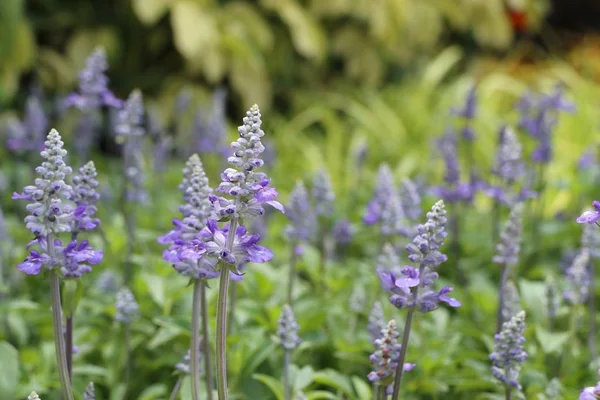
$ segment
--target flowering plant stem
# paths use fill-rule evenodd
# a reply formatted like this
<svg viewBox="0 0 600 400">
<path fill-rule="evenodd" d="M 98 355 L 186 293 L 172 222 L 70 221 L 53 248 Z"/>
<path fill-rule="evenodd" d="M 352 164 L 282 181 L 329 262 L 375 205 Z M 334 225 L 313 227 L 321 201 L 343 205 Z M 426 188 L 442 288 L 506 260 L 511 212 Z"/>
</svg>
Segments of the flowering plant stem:
<svg viewBox="0 0 600 400">
<path fill-rule="evenodd" d="M 192 391 L 191 390 L 192 400 L 199 400 L 199 365 L 198 354 L 200 338 L 199 337 L 200 304 L 200 293 L 203 282 L 197 278 L 194 283 L 192 315 L 192 323 L 191 327 L 192 331 L 191 337 L 190 354 L 191 357 L 190 362 L 190 376 Z"/>
<path fill-rule="evenodd" d="M 392 398 L 392 400 L 398 400 L 399 398 L 400 389 L 401 381 L 403 373 L 403 367 L 405 362 L 411 328 L 415 310 L 413 307 L 408 312 L 404 329 L 399 359 L 398 361 L 398 365 L 396 369 Z M 418 289 L 417 287 L 415 294 Z"/>
<path fill-rule="evenodd" d="M 286 349 L 284 352 L 283 375 L 284 396 L 284 400 L 290 400 L 292 399 L 291 394 L 289 378 L 289 373 L 290 355 L 291 357 L 290 351 Z"/>
<path fill-rule="evenodd" d="M 66 345 L 66 359 L 68 374 L 70 381 L 72 378 L 72 367 L 73 345 L 73 314 L 67 315 L 66 320 L 65 347 Z"/>
<path fill-rule="evenodd" d="M 512 391 L 510 387 L 506 386 L 505 391 L 505 400 L 511 400 L 512 398 Z"/>
<path fill-rule="evenodd" d="M 227 400 L 227 367 L 226 350 L 227 328 L 227 304 L 229 281 L 229 269 L 227 265 L 221 265 L 220 279 L 218 296 L 217 315 L 216 340 L 216 356 L 217 382 L 218 400 Z M 230 222 L 226 246 L 228 250 L 232 249 L 238 224 L 238 220 L 234 218 Z"/>
<path fill-rule="evenodd" d="M 375 389 L 375 400 L 386 400 L 387 395 L 386 394 L 386 387 L 383 385 L 376 385 L 374 391 Z"/>
<path fill-rule="evenodd" d="M 177 381 L 173 389 L 169 398 L 169 400 L 175 400 L 181 388 L 183 381 L 183 376 L 180 376 Z"/>
<path fill-rule="evenodd" d="M 211 355 L 209 338 L 208 323 L 207 296 L 206 295 L 206 287 L 203 283 L 200 290 L 201 312 L 202 336 L 203 334 L 202 347 L 202 351 L 204 359 L 204 363 L 205 371 L 204 375 L 207 394 L 207 400 L 213 400 L 212 366 L 211 365 Z"/>
<path fill-rule="evenodd" d="M 502 327 L 503 321 L 502 312 L 504 305 L 504 291 L 508 280 L 509 270 L 508 266 L 503 265 L 500 283 L 499 289 L 498 302 L 497 314 L 496 329 L 495 333 L 499 333 Z"/>
<path fill-rule="evenodd" d="M 56 357 L 57 361 L 57 366 L 60 378 L 63 400 L 74 400 L 67 367 L 65 345 L 62 327 L 62 320 L 60 288 L 59 278 L 55 270 L 51 270 L 49 274 L 51 295 L 55 344 Z M 47 238 L 48 250 L 50 257 L 56 258 L 53 238 L 50 233 Z"/>
<path fill-rule="evenodd" d="M 293 241 L 291 244 L 290 260 L 288 280 L 287 295 L 287 304 L 292 305 L 293 295 L 293 290 L 294 282 L 296 274 L 297 253 L 296 252 L 297 242 Z"/>
</svg>

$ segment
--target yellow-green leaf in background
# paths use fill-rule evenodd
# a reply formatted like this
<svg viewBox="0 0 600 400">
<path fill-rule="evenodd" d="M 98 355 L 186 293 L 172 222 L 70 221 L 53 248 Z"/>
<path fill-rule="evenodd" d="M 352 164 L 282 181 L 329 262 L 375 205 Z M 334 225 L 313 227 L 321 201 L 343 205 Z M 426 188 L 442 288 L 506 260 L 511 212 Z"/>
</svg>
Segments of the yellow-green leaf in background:
<svg viewBox="0 0 600 400">
<path fill-rule="evenodd" d="M 233 34 L 242 34 L 246 36 L 249 41 L 253 43 L 261 50 L 271 50 L 274 43 L 273 31 L 268 22 L 253 5 L 243 2 L 228 3 L 223 7 L 221 15 L 222 23 L 225 30 Z"/>
<path fill-rule="evenodd" d="M 170 7 L 173 2 L 172 0 L 132 0 L 132 6 L 135 13 L 142 23 L 148 25 L 152 25 L 154 24 L 167 13 Z"/>
<path fill-rule="evenodd" d="M 218 28 L 216 24 L 216 19 L 209 8 L 190 0 L 184 0 L 174 3 L 171 9 L 171 22 L 175 45 L 178 50 L 186 59 L 191 60 L 203 55 L 207 48 L 218 39 Z"/>
</svg>

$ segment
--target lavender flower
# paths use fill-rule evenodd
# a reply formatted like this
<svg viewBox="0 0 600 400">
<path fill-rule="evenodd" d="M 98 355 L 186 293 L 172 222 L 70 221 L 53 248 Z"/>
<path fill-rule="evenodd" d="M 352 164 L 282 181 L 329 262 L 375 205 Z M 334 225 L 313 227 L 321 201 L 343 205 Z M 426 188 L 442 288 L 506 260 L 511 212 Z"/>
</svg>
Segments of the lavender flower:
<svg viewBox="0 0 600 400">
<path fill-rule="evenodd" d="M 44 146 L 44 142 L 49 123 L 48 119 L 45 113 L 39 97 L 31 95 L 26 99 L 24 119 L 22 123 L 16 120 L 11 121 L 7 128 L 7 145 L 10 150 L 17 151 L 40 151 Z"/>
<path fill-rule="evenodd" d="M 176 371 L 177 371 L 185 375 L 190 375 L 190 371 L 191 353 L 189 349 L 188 350 L 180 362 L 178 362 L 175 366 Z M 198 364 L 200 368 L 202 368 L 202 364 L 201 362 L 203 354 L 201 351 L 197 351 L 196 354 L 198 358 Z M 202 373 L 202 371 L 198 372 Z"/>
<path fill-rule="evenodd" d="M 363 286 L 359 285 L 356 285 L 353 290 L 349 299 L 349 307 L 352 312 L 357 314 L 361 314 L 364 310 L 364 305 L 366 301 L 366 293 Z"/>
<path fill-rule="evenodd" d="M 143 170 L 143 152 L 141 138 L 145 135 L 144 122 L 144 110 L 142 96 L 140 90 L 134 90 L 126 101 L 123 109 L 118 112 L 116 129 L 116 141 L 123 144 L 123 151 L 124 171 L 126 182 L 126 186 L 125 197 L 127 201 L 138 203 L 143 203 L 147 201 L 148 195 L 144 187 L 145 177 Z"/>
<path fill-rule="evenodd" d="M 400 356 L 400 351 L 402 347 L 398 342 L 399 334 L 395 320 L 390 320 L 385 328 L 381 332 L 381 337 L 374 342 L 375 349 L 374 353 L 370 356 L 370 361 L 374 368 L 368 375 L 369 380 L 378 384 L 387 386 L 391 384 L 393 380 L 394 374 L 398 365 L 398 360 Z M 403 364 L 403 371 L 409 371 L 413 369 L 416 364 L 408 363 Z"/>
<path fill-rule="evenodd" d="M 144 136 L 145 132 L 144 123 L 144 108 L 142 95 L 141 91 L 137 90 L 132 91 L 125 103 L 124 106 L 117 115 L 115 130 L 117 137 L 116 139 L 118 143 L 123 143 L 132 138 Z"/>
<path fill-rule="evenodd" d="M 577 165 L 578 169 L 581 170 L 586 170 L 596 165 L 596 159 L 597 149 L 593 148 L 595 149 L 587 149 L 583 152 L 578 160 Z"/>
<path fill-rule="evenodd" d="M 390 168 L 387 164 L 381 164 L 378 171 L 376 187 L 373 197 L 368 204 L 363 220 L 366 225 L 371 225 L 380 222 L 382 218 L 382 211 L 395 189 L 394 177 Z"/>
<path fill-rule="evenodd" d="M 58 132 L 54 129 L 48 134 L 44 149 L 41 154 L 45 161 L 35 170 L 39 177 L 35 180 L 35 185 L 25 187 L 22 194 L 13 193 L 12 199 L 31 201 L 26 207 L 30 215 L 25 218 L 27 228 L 37 237 L 45 236 L 51 233 L 69 232 L 72 215 L 72 207 L 64 202 L 71 197 L 72 189 L 65 181 L 66 177 L 72 172 L 71 168 L 65 164 L 64 159 L 67 154 L 63 147 L 63 143 Z"/>
<path fill-rule="evenodd" d="M 597 386 L 587 387 L 581 390 L 578 400 L 596 400 L 600 398 L 600 382 L 599 382 L 595 385 Z"/>
<path fill-rule="evenodd" d="M 492 375 L 506 386 L 509 391 L 512 388 L 521 389 L 518 379 L 522 363 L 527 359 L 528 355 L 524 350 L 523 345 L 525 339 L 523 335 L 525 328 L 525 312 L 522 311 L 503 324 L 501 332 L 495 335 L 495 345 L 494 352 L 489 355 L 492 362 Z"/>
<path fill-rule="evenodd" d="M 374 345 L 376 340 L 382 338 L 382 333 L 386 326 L 383 307 L 381 303 L 377 301 L 373 306 L 369 315 L 368 322 L 368 330 L 370 337 L 371 341 Z"/>
<path fill-rule="evenodd" d="M 475 117 L 477 111 L 476 102 L 476 87 L 473 85 L 470 89 L 467 95 L 464 107 L 461 109 L 452 109 L 450 114 L 464 118 L 465 122 L 464 126 L 462 130 L 462 135 L 465 140 L 470 141 L 475 140 L 475 135 L 472 127 L 471 122 Z"/>
<path fill-rule="evenodd" d="M 296 349 L 301 341 L 298 335 L 299 327 L 292 309 L 287 303 L 283 307 L 278 323 L 277 335 L 280 341 L 281 346 L 286 350 L 289 351 Z"/>
<path fill-rule="evenodd" d="M 576 222 L 578 223 L 593 224 L 597 224 L 600 219 L 600 202 L 595 200 L 591 203 L 594 209 L 592 210 L 585 211 L 581 216 L 577 218 Z"/>
<path fill-rule="evenodd" d="M 521 223 L 523 209 L 521 204 L 517 204 L 513 208 L 505 225 L 500 237 L 500 241 L 497 246 L 495 257 L 494 255 L 493 261 L 499 264 L 502 264 L 509 268 L 517 264 L 519 260 L 520 245 L 522 228 Z"/>
<path fill-rule="evenodd" d="M 90 382 L 87 387 L 86 390 L 83 395 L 83 400 L 95 400 L 96 396 L 95 395 L 95 390 L 93 382 Z"/>
<path fill-rule="evenodd" d="M 220 88 L 213 93 L 213 100 L 212 109 L 208 117 L 208 111 L 202 110 L 198 110 L 194 117 L 192 130 L 196 139 L 196 149 L 199 153 L 204 154 L 216 153 L 217 154 L 227 154 L 227 147 L 225 142 L 227 137 L 226 103 L 227 95 L 226 89 Z"/>
<path fill-rule="evenodd" d="M 34 391 L 28 396 L 27 400 L 41 400 L 41 399 L 38 394 Z"/>
<path fill-rule="evenodd" d="M 117 292 L 116 297 L 116 304 L 115 302 L 116 311 L 115 320 L 120 323 L 127 324 L 131 323 L 134 319 L 138 317 L 139 313 L 139 306 L 135 299 L 134 295 L 127 287 L 123 287 Z"/>
<path fill-rule="evenodd" d="M 395 248 L 389 243 L 385 243 L 382 248 L 382 250 L 377 259 L 376 269 L 377 273 L 394 271 L 399 272 L 400 259 Z"/>
<path fill-rule="evenodd" d="M 91 160 L 79 169 L 79 175 L 75 175 L 72 180 L 73 182 L 73 190 L 71 199 L 75 204 L 73 224 L 71 231 L 77 232 L 95 229 L 100 223 L 100 219 L 93 217 L 97 210 L 96 204 L 100 196 L 96 191 L 98 185 L 96 168 L 93 162 Z"/>
<path fill-rule="evenodd" d="M 405 225 L 405 218 L 402 204 L 398 193 L 394 191 L 390 197 L 386 201 L 384 206 L 381 211 L 381 234 L 384 236 L 388 236 L 400 234 L 406 235 L 408 232 Z"/>
<path fill-rule="evenodd" d="M 286 237 L 292 242 L 309 242 L 315 239 L 317 228 L 317 219 L 309 198 L 308 193 L 302 181 L 297 181 L 293 190 L 290 196 L 289 204 L 286 208 L 286 214 L 290 222 L 285 229 Z"/>
<path fill-rule="evenodd" d="M 421 196 L 418 189 L 416 184 L 411 180 L 405 177 L 402 181 L 399 193 L 405 216 L 410 220 L 413 221 L 417 220 L 420 216 L 422 212 L 421 207 Z"/>
<path fill-rule="evenodd" d="M 525 171 L 525 166 L 522 160 L 522 147 L 513 129 L 509 127 L 505 126 L 501 128 L 500 135 L 500 139 L 493 170 L 491 171 L 501 179 L 509 184 L 514 182 L 524 175 Z"/>
<path fill-rule="evenodd" d="M 590 284 L 590 277 L 588 267 L 590 259 L 590 252 L 584 248 L 577 256 L 566 272 L 566 276 L 568 283 L 568 288 L 564 293 L 564 298 L 572 304 L 584 304 L 588 296 Z"/>
<path fill-rule="evenodd" d="M 101 48 L 96 48 L 87 59 L 85 67 L 79 74 L 79 93 L 73 93 L 66 99 L 66 107 L 74 106 L 81 110 L 99 109 L 103 106 L 113 107 L 117 108 L 121 106 L 121 101 L 114 96 L 112 92 L 108 89 L 108 79 L 105 73 L 108 69 L 108 65 L 105 51 Z"/>
<path fill-rule="evenodd" d="M 522 309 L 520 303 L 520 299 L 519 294 L 515 285 L 512 281 L 507 281 L 502 290 L 504 291 L 503 296 L 503 300 L 501 312 L 502 322 L 509 321 L 511 317 L 515 315 Z"/>
<path fill-rule="evenodd" d="M 334 194 L 330 177 L 326 170 L 323 169 L 318 171 L 313 180 L 313 188 L 312 193 L 314 201 L 316 215 L 320 217 L 326 217 L 331 216 L 334 212 L 335 194 Z"/>
<path fill-rule="evenodd" d="M 446 295 L 454 288 L 447 286 L 436 292 L 432 290 L 433 284 L 438 277 L 437 269 L 441 263 L 445 262 L 447 258 L 440 250 L 447 235 L 445 228 L 447 220 L 444 203 L 440 200 L 433 206 L 431 211 L 427 213 L 427 223 L 418 226 L 418 233 L 411 243 L 407 246 L 410 260 L 419 265 L 418 269 L 411 266 L 406 266 L 401 269 L 399 276 L 394 272 L 378 272 L 385 289 L 391 292 L 390 302 L 397 308 L 416 308 L 423 312 L 429 312 L 437 308 L 439 302 L 444 302 L 453 307 L 458 307 L 462 304 L 457 300 Z"/>
<path fill-rule="evenodd" d="M 595 227 L 591 225 L 586 224 L 584 226 L 581 238 L 581 248 L 587 250 L 592 258 L 600 258 L 600 231 Z"/>
<path fill-rule="evenodd" d="M 112 294 L 117 291 L 118 283 L 118 277 L 114 272 L 110 271 L 103 271 L 97 279 L 95 285 L 100 292 L 104 294 Z"/>
<path fill-rule="evenodd" d="M 269 204 L 283 213 L 283 206 L 275 200 L 278 194 L 269 184 L 270 182 L 265 173 L 255 171 L 265 163 L 259 158 L 264 149 L 261 140 L 265 133 L 261 128 L 261 116 L 258 106 L 254 105 L 250 109 L 243 120 L 244 124 L 237 128 L 240 136 L 231 146 L 234 152 L 233 156 L 228 158 L 228 163 L 237 168 L 227 168 L 221 175 L 222 181 L 216 191 L 234 197 L 229 199 L 212 195 L 210 199 L 217 215 L 221 221 L 227 221 L 235 219 L 249 219 L 264 214 L 263 204 Z"/>
<path fill-rule="evenodd" d="M 345 219 L 341 219 L 336 222 L 332 229 L 332 233 L 334 237 L 335 241 L 337 245 L 347 245 L 351 243 L 355 233 L 355 229 L 353 225 L 349 221 Z"/>
</svg>

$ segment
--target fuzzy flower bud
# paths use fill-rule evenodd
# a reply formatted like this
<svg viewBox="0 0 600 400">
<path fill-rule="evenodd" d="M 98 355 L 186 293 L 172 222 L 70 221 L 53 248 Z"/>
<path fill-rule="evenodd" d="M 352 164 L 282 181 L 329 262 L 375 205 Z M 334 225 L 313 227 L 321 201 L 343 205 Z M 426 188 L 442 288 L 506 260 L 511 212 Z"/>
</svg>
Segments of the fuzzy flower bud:
<svg viewBox="0 0 600 400">
<path fill-rule="evenodd" d="M 116 297 L 116 304 L 115 302 L 116 311 L 115 320 L 123 324 L 127 324 L 131 323 L 134 319 L 138 317 L 139 311 L 139 306 L 135 299 L 134 295 L 127 287 L 123 287 L 117 292 Z"/>
<path fill-rule="evenodd" d="M 509 321 L 504 323 L 501 332 L 495 335 L 495 346 L 494 351 L 489 357 L 492 362 L 492 375 L 504 384 L 520 390 L 521 386 L 518 382 L 519 373 L 521 368 L 521 364 L 527 359 L 528 355 L 524 350 L 523 345 L 525 339 L 523 335 L 525 328 L 525 312 L 521 311 Z"/>
<path fill-rule="evenodd" d="M 400 356 L 401 344 L 398 343 L 399 334 L 395 320 L 390 320 L 385 328 L 381 332 L 381 338 L 375 340 L 375 351 L 370 357 L 370 361 L 374 368 L 373 371 L 368 374 L 368 378 L 371 382 L 375 382 L 381 385 L 390 385 L 393 381 L 394 374 L 398 364 L 398 360 Z M 413 369 L 415 364 L 404 363 L 403 371 L 409 371 Z"/>
<path fill-rule="evenodd" d="M 494 262 L 505 265 L 507 267 L 511 267 L 517 264 L 519 260 L 520 247 L 522 227 L 521 222 L 523 209 L 521 204 L 517 204 L 512 209 L 500 237 L 500 241 L 497 246 L 497 252 L 493 259 Z"/>
<path fill-rule="evenodd" d="M 36 170 L 38 176 L 35 180 L 35 184 L 31 186 L 26 186 L 22 194 L 13 193 L 12 199 L 27 200 L 31 203 L 25 206 L 30 215 L 25 218 L 26 226 L 36 237 L 46 236 L 51 233 L 69 232 L 73 215 L 71 206 L 64 202 L 71 197 L 72 189 L 65 181 L 66 177 L 70 175 L 72 171 L 70 167 L 65 164 L 64 159 L 67 154 L 59 133 L 53 128 L 48 135 L 45 144 L 45 149 L 40 153 L 45 160 Z"/>
<path fill-rule="evenodd" d="M 330 177 L 326 170 L 323 169 L 318 171 L 314 178 L 312 194 L 314 201 L 316 215 L 320 217 L 322 216 L 327 217 L 333 215 L 335 208 L 335 194 L 334 194 Z"/>
<path fill-rule="evenodd" d="M 382 332 L 386 326 L 383 308 L 381 302 L 376 302 L 373 306 L 369 315 L 368 322 L 368 330 L 370 337 L 371 341 L 374 345 L 376 340 L 382 338 Z"/>
<path fill-rule="evenodd" d="M 305 186 L 302 181 L 297 181 L 291 194 L 289 202 L 286 208 L 286 214 L 290 223 L 286 226 L 285 231 L 288 238 L 292 242 L 296 241 L 309 242 L 315 239 L 317 228 L 317 220 L 316 215 L 311 205 L 308 193 Z"/>
<path fill-rule="evenodd" d="M 87 386 L 86 390 L 83 395 L 83 400 L 95 400 L 96 396 L 95 395 L 95 390 L 93 382 L 89 382 L 88 386 Z"/>
<path fill-rule="evenodd" d="M 41 400 L 41 399 L 38 394 L 34 391 L 28 396 L 27 400 Z"/>
<path fill-rule="evenodd" d="M 298 335 L 299 327 L 292 309 L 287 303 L 283 308 L 278 323 L 277 335 L 279 338 L 281 346 L 286 350 L 289 351 L 293 350 L 298 347 L 301 341 Z"/>
<path fill-rule="evenodd" d="M 75 204 L 74 218 L 73 223 L 72 232 L 77 232 L 95 229 L 100 223 L 99 219 L 93 217 L 97 210 L 96 204 L 100 196 L 96 191 L 98 185 L 96 168 L 93 162 L 91 160 L 79 169 L 79 174 L 74 176 L 72 180 L 73 184 L 73 190 L 71 199 Z"/>
</svg>

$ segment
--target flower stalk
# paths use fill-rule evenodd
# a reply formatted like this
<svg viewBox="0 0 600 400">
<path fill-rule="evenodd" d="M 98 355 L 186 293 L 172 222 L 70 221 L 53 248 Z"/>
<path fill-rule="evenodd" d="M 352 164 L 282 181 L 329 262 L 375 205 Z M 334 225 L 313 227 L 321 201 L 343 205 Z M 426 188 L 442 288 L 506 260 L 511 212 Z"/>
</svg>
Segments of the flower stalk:
<svg viewBox="0 0 600 400">
<path fill-rule="evenodd" d="M 59 374 L 62 393 L 64 400 L 74 400 L 66 360 L 66 351 L 62 325 L 62 319 L 59 278 L 56 272 L 52 270 L 50 273 L 50 285 L 52 305 L 53 322 L 55 342 L 55 347 L 57 363 L 57 367 Z M 52 256 L 54 249 L 52 234 L 47 237 L 49 252 Z"/>
</svg>

